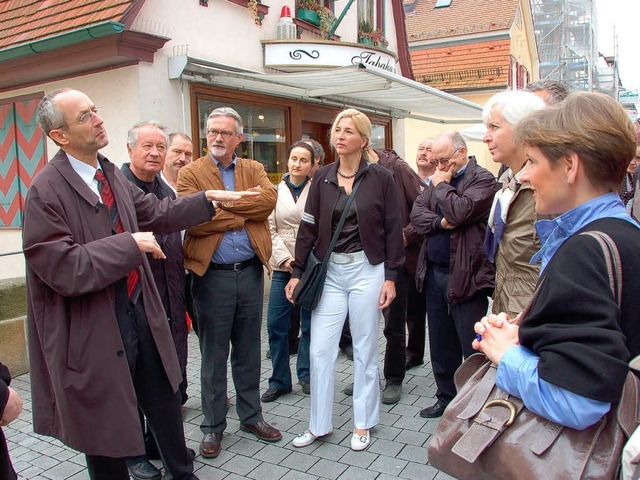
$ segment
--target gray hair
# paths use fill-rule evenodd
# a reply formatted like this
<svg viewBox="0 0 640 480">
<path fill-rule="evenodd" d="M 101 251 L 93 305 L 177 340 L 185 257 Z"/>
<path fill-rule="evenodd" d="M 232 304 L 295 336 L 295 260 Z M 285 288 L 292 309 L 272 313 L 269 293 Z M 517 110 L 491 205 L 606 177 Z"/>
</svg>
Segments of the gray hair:
<svg viewBox="0 0 640 480">
<path fill-rule="evenodd" d="M 167 146 L 170 146 L 175 138 L 182 138 L 188 142 L 193 143 L 191 138 L 186 134 L 181 132 L 173 132 L 168 135 L 168 142 Z"/>
<path fill-rule="evenodd" d="M 546 91 L 549 93 L 549 102 L 551 106 L 564 100 L 570 92 L 569 88 L 561 81 L 546 79 L 545 79 L 527 84 L 526 90 L 531 92 Z"/>
<path fill-rule="evenodd" d="M 317 141 L 313 139 L 308 139 L 304 141 L 309 144 L 312 148 L 314 152 L 314 156 L 320 166 L 324 164 L 325 157 L 325 153 L 323 148 L 321 144 Z"/>
<path fill-rule="evenodd" d="M 467 149 L 467 145 L 463 137 L 459 132 L 455 131 L 447 131 L 442 133 L 436 137 L 435 141 L 443 139 L 448 139 L 451 143 L 454 149 L 457 150 L 463 147 Z"/>
<path fill-rule="evenodd" d="M 526 116 L 531 112 L 545 108 L 545 104 L 543 100 L 535 94 L 528 91 L 521 91 L 508 90 L 498 93 L 492 96 L 483 107 L 482 117 L 484 122 L 487 123 L 492 113 L 496 109 L 509 124 L 514 127 Z"/>
<path fill-rule="evenodd" d="M 55 104 L 55 98 L 62 93 L 72 90 L 71 88 L 64 88 L 55 90 L 44 96 L 38 105 L 36 113 L 37 117 L 37 121 L 46 135 L 49 136 L 51 130 L 54 130 L 63 127 L 65 124 L 63 115 L 61 111 L 59 111 Z"/>
<path fill-rule="evenodd" d="M 154 120 L 147 121 L 143 121 L 136 124 L 128 131 L 127 138 L 127 144 L 129 148 L 134 149 L 138 142 L 139 130 L 143 127 L 149 126 L 153 126 L 157 128 L 162 131 L 166 140 L 168 136 L 166 128 L 158 122 Z"/>
<path fill-rule="evenodd" d="M 226 117 L 233 118 L 236 123 L 237 132 L 235 133 L 242 134 L 243 132 L 243 121 L 239 114 L 231 107 L 220 107 L 215 109 L 208 115 L 207 124 L 207 129 L 210 120 L 217 117 Z"/>
</svg>

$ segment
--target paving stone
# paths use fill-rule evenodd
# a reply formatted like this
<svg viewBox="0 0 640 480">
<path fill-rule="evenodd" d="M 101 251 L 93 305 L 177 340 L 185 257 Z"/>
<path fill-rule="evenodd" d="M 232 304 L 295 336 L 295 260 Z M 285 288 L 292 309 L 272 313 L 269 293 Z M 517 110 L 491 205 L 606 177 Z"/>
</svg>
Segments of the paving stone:
<svg viewBox="0 0 640 480">
<path fill-rule="evenodd" d="M 196 476 L 201 480 L 222 480 L 227 478 L 231 474 L 228 472 L 220 469 L 220 468 L 209 465 L 201 465 L 195 472 Z"/>
<path fill-rule="evenodd" d="M 255 438 L 251 433 L 251 438 L 243 438 L 226 449 L 230 452 L 232 452 L 249 457 L 252 457 L 263 448 L 265 447 L 265 444 L 255 439 Z"/>
<path fill-rule="evenodd" d="M 322 458 L 334 461 L 339 461 L 351 448 L 340 445 L 323 442 L 314 452 L 314 455 Z"/>
<path fill-rule="evenodd" d="M 396 457 L 398 453 L 403 449 L 403 445 L 397 442 L 390 440 L 380 438 L 376 438 L 367 450 L 368 452 L 382 455 L 392 457 Z"/>
<path fill-rule="evenodd" d="M 338 478 L 338 480 L 373 480 L 379 478 L 380 473 L 355 466 L 349 466 Z"/>
<path fill-rule="evenodd" d="M 386 425 L 380 423 L 376 428 L 372 430 L 371 434 L 377 438 L 381 438 L 389 440 L 394 440 L 402 431 L 401 429 Z"/>
<path fill-rule="evenodd" d="M 435 480 L 457 480 L 456 477 L 451 476 L 446 473 L 442 471 L 439 471 L 435 477 Z"/>
<path fill-rule="evenodd" d="M 452 478 L 427 464 L 426 447 L 440 420 L 426 420 L 419 417 L 419 410 L 434 403 L 436 387 L 427 353 L 424 365 L 407 372 L 400 402 L 394 405 L 381 405 L 380 424 L 371 430 L 372 443 L 366 452 L 352 452 L 349 443 L 353 428 L 353 399 L 343 394 L 342 389 L 353 382 L 353 363 L 340 353 L 336 363 L 333 414 L 334 434 L 303 449 L 294 448 L 290 441 L 309 427 L 310 397 L 301 393 L 299 385 L 295 385 L 292 393 L 262 406 L 265 420 L 281 431 L 284 437 L 280 442 L 269 443 L 258 440 L 252 434 L 240 431 L 240 423 L 236 409 L 237 400 L 231 374 L 228 368 L 228 395 L 233 405 L 227 416 L 227 427 L 222 443 L 222 452 L 217 459 L 205 459 L 199 455 L 193 464 L 200 480 L 237 480 L 242 479 L 271 480 L 312 480 L 322 478 L 352 480 L 415 478 L 425 480 L 448 480 Z M 12 385 L 24 400 L 22 416 L 4 429 L 15 468 L 19 471 L 20 479 L 57 480 L 88 480 L 85 456 L 55 439 L 33 434 L 29 375 L 13 378 Z M 189 396 L 184 413 L 184 428 L 187 445 L 197 451 L 202 437 L 200 426 L 203 420 L 200 390 L 200 355 L 197 337 L 189 335 L 188 392 Z M 261 393 L 266 389 L 271 371 L 271 363 L 263 358 L 261 372 Z M 381 374 L 385 347 L 381 321 L 378 343 Z M 268 347 L 265 322 L 263 322 L 262 348 L 263 356 Z M 291 357 L 291 366 L 294 373 L 296 357 Z"/>
<path fill-rule="evenodd" d="M 61 463 L 55 459 L 45 455 L 38 455 L 37 457 L 33 458 L 30 462 L 31 465 L 34 465 L 45 470 L 51 469 Z"/>
<path fill-rule="evenodd" d="M 418 446 L 423 446 L 429 437 L 429 435 L 420 432 L 416 432 L 408 430 L 402 430 L 398 436 L 396 437 L 396 441 L 406 444 Z"/>
<path fill-rule="evenodd" d="M 407 430 L 417 431 L 421 431 L 422 427 L 426 424 L 427 420 L 422 418 L 418 416 L 405 416 L 401 415 L 393 424 L 394 427 Z"/>
<path fill-rule="evenodd" d="M 290 471 L 280 480 L 316 480 L 319 478 L 318 476 L 300 472 L 294 471 Z"/>
<path fill-rule="evenodd" d="M 262 463 L 249 457 L 238 455 L 234 455 L 230 460 L 223 464 L 221 468 L 228 472 L 237 474 L 246 477 L 248 473 L 253 470 Z"/>
<path fill-rule="evenodd" d="M 427 445 L 420 447 L 412 445 L 405 445 L 396 457 L 401 458 L 410 462 L 425 464 L 427 463 Z"/>
<path fill-rule="evenodd" d="M 404 469 L 408 462 L 402 459 L 380 456 L 367 468 L 383 473 L 386 473 L 392 475 L 399 476 L 400 472 Z"/>
<path fill-rule="evenodd" d="M 17 468 L 15 469 L 18 474 L 19 478 L 30 479 L 37 479 L 42 478 L 42 474 L 43 470 L 36 466 L 30 465 L 25 469 L 21 469 L 19 472 Z"/>
<path fill-rule="evenodd" d="M 84 468 L 74 463 L 69 462 L 61 463 L 50 469 L 46 470 L 42 473 L 43 477 L 53 480 L 65 480 L 71 476 L 85 469 Z"/>
<path fill-rule="evenodd" d="M 433 467 L 429 465 L 420 465 L 414 462 L 410 462 L 402 471 L 399 476 L 410 480 L 429 480 L 434 479 L 439 471 Z"/>
<path fill-rule="evenodd" d="M 316 464 L 320 459 L 319 457 L 311 455 L 312 454 L 305 453 L 306 448 L 310 447 L 306 447 L 293 452 L 283 460 L 280 464 L 281 465 L 299 472 L 306 472 Z"/>
<path fill-rule="evenodd" d="M 339 461 L 350 466 L 359 467 L 361 470 L 366 468 L 377 459 L 378 455 L 374 453 L 370 452 L 372 445 L 370 445 L 367 451 L 355 451 L 349 450 L 345 455 L 341 457 Z M 354 478 L 360 478 L 359 476 Z"/>
<path fill-rule="evenodd" d="M 257 460 L 274 464 L 280 464 L 285 458 L 291 454 L 291 452 L 282 448 L 278 446 L 272 445 L 267 445 L 252 457 Z"/>
<path fill-rule="evenodd" d="M 307 472 L 311 474 L 316 475 L 322 478 L 336 479 L 348 468 L 347 465 L 342 464 L 335 461 L 325 460 L 327 459 L 321 459 Z"/>
<path fill-rule="evenodd" d="M 256 468 L 247 475 L 248 478 L 252 478 L 258 480 L 278 480 L 282 477 L 288 472 L 287 468 L 276 465 L 269 463 L 263 462 Z"/>
<path fill-rule="evenodd" d="M 83 470 L 72 476 L 67 479 L 68 480 L 90 480 L 89 475 L 87 470 Z"/>
</svg>

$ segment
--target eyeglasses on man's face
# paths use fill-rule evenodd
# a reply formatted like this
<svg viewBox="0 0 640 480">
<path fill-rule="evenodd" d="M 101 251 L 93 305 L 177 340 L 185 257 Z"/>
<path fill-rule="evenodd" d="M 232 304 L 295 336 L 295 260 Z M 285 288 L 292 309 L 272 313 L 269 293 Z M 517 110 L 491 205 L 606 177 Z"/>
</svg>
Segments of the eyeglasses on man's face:
<svg viewBox="0 0 640 480">
<path fill-rule="evenodd" d="M 207 130 L 207 135 L 215 139 L 216 138 L 217 138 L 219 134 L 225 141 L 230 139 L 232 136 L 237 135 L 235 132 L 227 131 L 222 131 L 211 129 Z"/>
<path fill-rule="evenodd" d="M 79 116 L 75 122 L 80 125 L 86 124 L 87 123 L 92 119 L 93 115 L 99 116 L 99 111 L 103 108 L 98 106 L 94 106 L 89 110 L 84 112 Z"/>
<path fill-rule="evenodd" d="M 449 163 L 450 160 L 456 156 L 462 147 L 460 147 L 454 151 L 449 157 L 440 158 L 438 159 L 434 157 L 432 161 L 434 164 L 438 164 L 443 166 Z"/>
</svg>

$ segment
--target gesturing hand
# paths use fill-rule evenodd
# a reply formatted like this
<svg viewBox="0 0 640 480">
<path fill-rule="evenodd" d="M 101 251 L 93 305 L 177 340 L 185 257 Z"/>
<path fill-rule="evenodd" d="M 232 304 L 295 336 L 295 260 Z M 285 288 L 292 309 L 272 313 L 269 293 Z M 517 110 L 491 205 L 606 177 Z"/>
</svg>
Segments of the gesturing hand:
<svg viewBox="0 0 640 480">
<path fill-rule="evenodd" d="M 216 190 L 206 190 L 205 194 L 208 201 L 218 201 L 222 202 L 231 201 L 237 200 L 241 198 L 246 197 L 256 196 L 260 194 L 261 186 L 256 186 L 258 187 L 253 187 L 246 191 L 238 191 Z"/>
<path fill-rule="evenodd" d="M 136 232 L 131 234 L 132 235 L 137 244 L 139 249 L 143 252 L 152 254 L 153 258 L 158 259 L 166 259 L 165 255 L 161 249 L 153 233 L 151 232 Z"/>
<path fill-rule="evenodd" d="M 3 412 L 2 418 L 0 420 L 0 426 L 5 426 L 7 425 L 17 418 L 22 411 L 22 407 L 23 403 L 20 397 L 17 392 L 10 387 L 8 387 L 9 392 L 9 396 Z"/>
</svg>

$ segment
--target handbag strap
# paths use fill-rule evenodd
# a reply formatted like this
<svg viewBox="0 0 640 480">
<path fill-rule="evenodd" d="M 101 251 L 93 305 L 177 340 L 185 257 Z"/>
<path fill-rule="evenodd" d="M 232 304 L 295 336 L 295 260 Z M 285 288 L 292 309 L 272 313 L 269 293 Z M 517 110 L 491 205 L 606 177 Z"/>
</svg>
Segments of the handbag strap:
<svg viewBox="0 0 640 480">
<path fill-rule="evenodd" d="M 347 217 L 351 205 L 355 199 L 355 195 L 362 179 L 362 175 L 357 178 L 354 184 L 338 224 L 329 245 L 323 261 L 323 265 L 327 265 L 330 256 L 337 242 L 340 233 L 343 227 Z"/>
<path fill-rule="evenodd" d="M 587 231 L 580 234 L 589 236 L 595 239 L 599 244 L 604 254 L 605 260 L 611 291 L 619 307 L 621 307 L 622 297 L 622 272 L 620 255 L 617 247 L 609 235 L 599 231 Z"/>
</svg>

